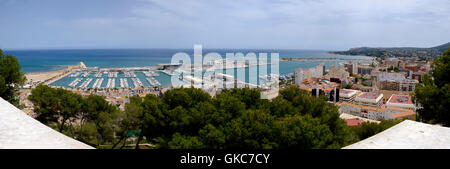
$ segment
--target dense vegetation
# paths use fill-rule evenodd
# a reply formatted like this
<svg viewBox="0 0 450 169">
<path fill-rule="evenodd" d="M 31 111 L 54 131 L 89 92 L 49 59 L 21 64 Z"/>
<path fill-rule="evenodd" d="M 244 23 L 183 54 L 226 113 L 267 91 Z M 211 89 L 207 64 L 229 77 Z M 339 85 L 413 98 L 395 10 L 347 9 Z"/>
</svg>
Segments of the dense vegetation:
<svg viewBox="0 0 450 169">
<path fill-rule="evenodd" d="M 426 74 L 423 78 L 423 83 L 417 84 L 415 90 L 414 95 L 416 100 L 421 106 L 417 111 L 420 119 L 426 122 L 433 123 L 440 123 L 446 126 L 450 126 L 450 112 L 449 114 L 450 106 L 450 48 L 440 57 L 435 59 L 432 63 L 432 68 L 431 77 Z"/>
<path fill-rule="evenodd" d="M 21 68 L 19 63 L 16 57 L 12 55 L 8 54 L 4 54 L 2 50 L 0 48 L 0 95 L 3 99 L 8 101 L 15 105 L 18 105 L 18 99 L 15 98 L 15 94 L 19 87 L 23 85 L 26 79 L 23 72 L 20 71 Z"/>
<path fill-rule="evenodd" d="M 184 149 L 189 148 L 206 148 L 221 149 L 232 148 L 265 149 L 295 148 L 299 149 L 320 148 L 339 148 L 360 140 L 377 133 L 395 124 L 396 123 L 368 124 L 354 128 L 350 127 L 340 118 L 336 107 L 332 104 L 326 103 L 323 98 L 310 97 L 306 91 L 301 90 L 295 86 L 290 86 L 280 92 L 279 96 L 271 101 L 260 99 L 260 90 L 248 88 L 225 90 L 213 97 L 199 89 L 191 88 L 181 88 L 169 90 L 161 97 L 150 94 L 143 98 L 136 96 L 130 97 L 130 102 L 126 104 L 124 111 L 120 111 L 114 106 L 107 103 L 102 97 L 93 95 L 85 98 L 66 90 L 41 85 L 34 89 L 29 98 L 35 105 L 38 120 L 72 137 L 94 146 L 107 145 L 111 148 L 123 147 L 131 136 L 136 135 L 136 140 L 132 142 L 138 147 L 138 143 L 150 143 L 158 148 Z"/>
<path fill-rule="evenodd" d="M 124 119 L 120 117 L 122 114 L 115 106 L 111 105 L 102 97 L 94 95 L 91 95 L 85 98 L 68 90 L 51 88 L 45 85 L 40 85 L 32 90 L 32 95 L 29 96 L 29 100 L 33 102 L 35 111 L 38 114 L 36 119 L 43 123 L 48 125 L 65 134 L 84 142 L 97 147 L 101 144 L 110 143 L 114 142 L 113 134 L 115 125 L 122 124 L 113 120 Z M 119 126 L 115 132 L 121 133 L 122 126 Z"/>
</svg>

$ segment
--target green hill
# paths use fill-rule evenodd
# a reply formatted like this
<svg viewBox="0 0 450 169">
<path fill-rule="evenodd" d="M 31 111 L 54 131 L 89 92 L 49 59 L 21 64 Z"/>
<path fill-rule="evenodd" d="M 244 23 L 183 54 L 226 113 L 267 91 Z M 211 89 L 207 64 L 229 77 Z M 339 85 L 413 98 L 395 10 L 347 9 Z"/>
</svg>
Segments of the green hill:
<svg viewBox="0 0 450 169">
<path fill-rule="evenodd" d="M 443 52 L 450 48 L 450 42 L 445 44 L 429 48 L 404 47 L 382 48 L 361 47 L 359 48 L 352 48 L 347 51 L 334 51 L 329 53 L 344 55 L 359 55 L 379 57 L 383 58 L 390 57 L 412 57 L 420 59 L 432 59 L 440 56 L 444 53 Z"/>
</svg>

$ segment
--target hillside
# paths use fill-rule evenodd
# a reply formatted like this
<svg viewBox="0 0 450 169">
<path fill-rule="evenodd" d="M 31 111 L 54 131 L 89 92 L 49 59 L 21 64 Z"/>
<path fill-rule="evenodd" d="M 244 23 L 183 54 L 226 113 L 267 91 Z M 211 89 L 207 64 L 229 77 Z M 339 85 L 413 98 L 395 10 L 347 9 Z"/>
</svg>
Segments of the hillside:
<svg viewBox="0 0 450 169">
<path fill-rule="evenodd" d="M 352 48 L 347 51 L 337 51 L 331 52 L 329 53 L 344 55 L 359 55 L 379 57 L 383 58 L 390 57 L 414 57 L 420 59 L 430 59 L 441 56 L 443 52 L 450 48 L 450 42 L 445 44 L 434 47 L 428 48 L 405 47 L 383 48 L 374 48 L 368 47 Z"/>
</svg>

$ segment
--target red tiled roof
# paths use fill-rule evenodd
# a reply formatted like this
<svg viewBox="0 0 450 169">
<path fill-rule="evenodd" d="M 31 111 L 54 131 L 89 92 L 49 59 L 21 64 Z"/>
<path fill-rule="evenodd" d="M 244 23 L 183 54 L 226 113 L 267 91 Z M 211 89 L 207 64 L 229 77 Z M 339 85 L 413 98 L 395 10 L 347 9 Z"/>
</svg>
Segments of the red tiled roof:
<svg viewBox="0 0 450 169">
<path fill-rule="evenodd" d="M 365 121 L 359 119 L 355 118 L 356 119 L 347 119 L 345 120 L 347 124 L 347 126 L 358 126 Z"/>
</svg>

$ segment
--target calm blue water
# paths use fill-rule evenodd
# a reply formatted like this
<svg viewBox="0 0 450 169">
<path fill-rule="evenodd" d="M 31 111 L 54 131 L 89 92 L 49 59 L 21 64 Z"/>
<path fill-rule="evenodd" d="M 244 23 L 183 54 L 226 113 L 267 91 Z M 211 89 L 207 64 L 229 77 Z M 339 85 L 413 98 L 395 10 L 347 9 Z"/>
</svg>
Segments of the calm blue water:
<svg viewBox="0 0 450 169">
<path fill-rule="evenodd" d="M 63 68 L 61 65 L 77 65 L 81 60 L 89 67 L 97 66 L 101 68 L 110 67 L 123 67 L 150 66 L 162 63 L 170 63 L 172 55 L 179 52 L 184 52 L 193 55 L 193 49 L 82 49 L 78 50 L 16 50 L 4 51 L 4 53 L 15 55 L 18 59 L 22 67 L 22 71 L 27 72 L 42 72 L 55 70 Z M 236 53 L 240 52 L 246 54 L 250 52 L 259 53 L 268 53 L 269 58 L 271 53 L 279 53 L 280 58 L 286 57 L 309 58 L 334 58 L 338 57 L 343 58 L 370 58 L 363 56 L 346 56 L 330 54 L 326 51 L 314 50 L 293 50 L 249 49 L 203 49 L 203 55 L 212 52 L 216 52 L 225 57 L 227 53 Z M 284 74 L 293 73 L 298 68 L 311 68 L 323 62 L 280 62 L 280 74 Z M 170 83 L 170 76 L 160 72 L 160 76 L 155 78 L 163 85 Z M 71 79 L 65 78 L 53 84 L 60 84 L 70 83 Z M 328 61 L 324 62 L 327 68 L 332 65 L 338 63 L 335 61 Z M 107 80 L 105 80 L 101 86 L 106 86 Z M 119 80 L 116 78 L 116 86 L 119 86 Z M 140 80 L 147 85 L 145 78 Z M 128 79 L 131 86 L 132 82 Z M 81 81 L 77 86 L 82 84 Z M 93 83 L 91 81 L 90 87 Z"/>
<path fill-rule="evenodd" d="M 124 67 L 143 66 L 156 65 L 160 63 L 170 63 L 172 55 L 178 52 L 185 52 L 189 54 L 193 54 L 193 49 L 84 49 L 82 50 L 17 50 L 5 51 L 5 53 L 15 55 L 18 59 L 22 67 L 22 71 L 27 72 L 41 72 L 61 69 L 60 65 L 75 65 L 82 61 L 88 66 L 97 66 L 101 68 L 108 67 Z M 317 58 L 339 57 L 344 58 L 368 58 L 363 56 L 346 56 L 330 54 L 326 51 L 310 50 L 296 50 L 244 49 L 203 49 L 203 55 L 212 52 L 220 53 L 224 58 L 226 53 L 231 52 L 235 53 L 240 52 L 246 54 L 250 52 L 259 53 L 268 53 L 275 52 L 279 53 L 280 57 Z M 283 74 L 292 72 L 299 67 L 313 67 L 320 63 L 316 62 L 280 62 L 280 73 Z M 326 65 L 328 66 L 333 64 L 336 62 L 331 62 Z"/>
</svg>

